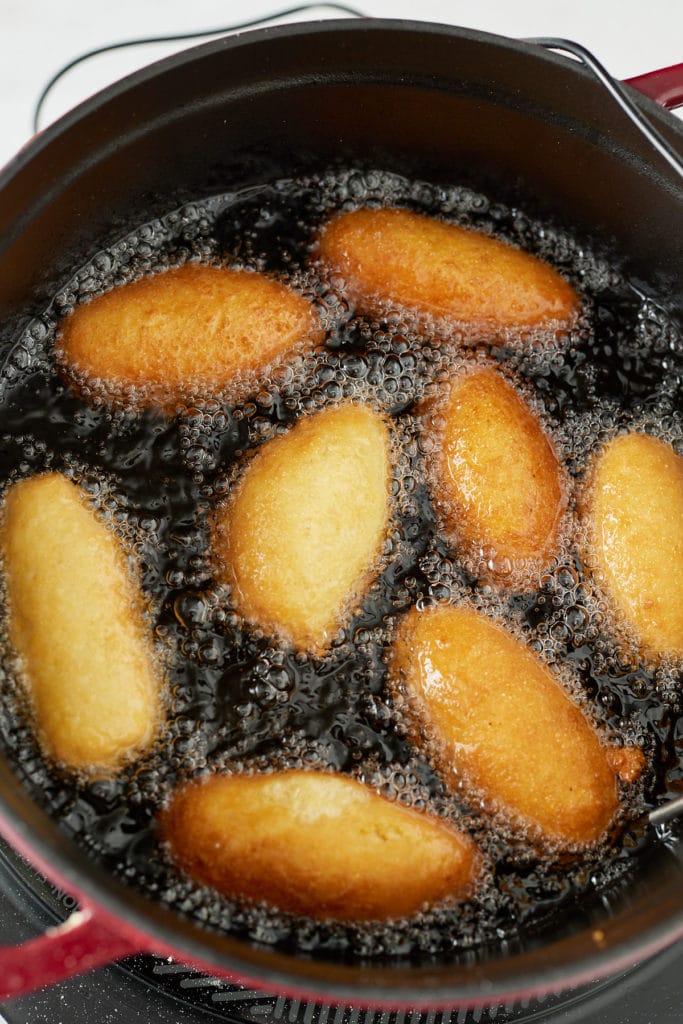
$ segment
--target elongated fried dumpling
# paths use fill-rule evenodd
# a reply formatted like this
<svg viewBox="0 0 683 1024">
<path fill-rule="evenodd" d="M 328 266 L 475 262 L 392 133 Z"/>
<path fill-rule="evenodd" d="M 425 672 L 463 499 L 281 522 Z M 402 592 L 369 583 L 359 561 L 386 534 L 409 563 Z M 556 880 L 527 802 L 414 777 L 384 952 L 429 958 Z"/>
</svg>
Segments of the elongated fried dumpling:
<svg viewBox="0 0 683 1024">
<path fill-rule="evenodd" d="M 270 902 L 282 910 L 318 918 L 354 921 L 377 920 L 408 916 L 426 904 L 461 898 L 471 892 L 479 860 L 473 843 L 441 819 L 391 802 L 363 784 L 348 777 L 312 771 L 294 770 L 256 775 L 218 775 L 178 788 L 161 818 L 161 833 L 178 865 L 197 882 L 213 887 L 228 897 Z"/>
<path fill-rule="evenodd" d="M 566 480 L 557 457 L 537 417 L 512 386 L 493 368 L 485 368 L 464 373 L 449 386 L 446 398 L 426 419 L 425 430 L 433 440 L 432 489 L 450 538 L 474 560 L 489 562 L 497 581 L 522 586 L 519 569 L 540 570 L 552 560 L 558 548 L 560 522 L 566 507 Z"/>
<path fill-rule="evenodd" d="M 594 842 L 605 832 L 618 808 L 616 780 L 599 736 L 548 669 L 525 645 L 481 613 L 465 607 L 439 606 L 423 611 L 411 610 L 398 625 L 389 668 L 395 685 L 407 693 L 409 707 L 432 740 L 443 774 L 463 779 L 472 789 L 514 820 L 538 829 L 553 844 L 576 846 Z"/>
<path fill-rule="evenodd" d="M 238 389 L 285 354 L 321 339 L 321 326 L 311 305 L 302 295 L 259 273 L 206 266 L 190 263 L 114 289 L 76 308 L 61 326 L 58 357 L 76 377 L 99 382 L 115 391 L 133 386 L 139 390 L 142 399 L 172 405 L 195 393 Z"/>
<path fill-rule="evenodd" d="M 333 217 L 323 228 L 319 240 L 319 254 L 323 262 L 344 279 L 346 291 L 361 311 L 380 312 L 394 305 L 439 318 L 486 328 L 526 327 L 568 323 L 578 308 L 578 296 L 567 282 L 546 263 L 497 239 L 403 209 L 376 209 L 362 208 Z"/>
<path fill-rule="evenodd" d="M 683 602 L 681 598 L 681 580 L 683 576 L 683 459 L 667 443 L 645 434 L 630 433 L 616 438 L 606 446 L 595 466 L 586 514 L 590 546 L 588 556 L 600 585 L 634 632 L 639 643 L 653 657 L 683 656 Z"/>
<path fill-rule="evenodd" d="M 141 616 L 142 597 L 135 581 L 131 578 L 119 540 L 105 525 L 81 489 L 55 471 L 13 484 L 5 498 L 0 536 L 7 594 L 10 641 L 20 660 L 40 744 L 47 756 L 69 768 L 107 774 L 151 743 L 159 728 L 161 683 Z"/>
<path fill-rule="evenodd" d="M 371 580 L 387 533 L 390 511 L 390 434 L 386 420 L 368 407 L 348 403 L 301 419 L 288 434 L 265 443 L 248 465 L 229 500 L 216 519 L 213 542 L 223 578 L 232 585 L 236 606 L 244 618 L 270 634 L 279 634 L 299 648 L 317 650 L 325 648 L 347 613 L 363 596 Z"/>
</svg>

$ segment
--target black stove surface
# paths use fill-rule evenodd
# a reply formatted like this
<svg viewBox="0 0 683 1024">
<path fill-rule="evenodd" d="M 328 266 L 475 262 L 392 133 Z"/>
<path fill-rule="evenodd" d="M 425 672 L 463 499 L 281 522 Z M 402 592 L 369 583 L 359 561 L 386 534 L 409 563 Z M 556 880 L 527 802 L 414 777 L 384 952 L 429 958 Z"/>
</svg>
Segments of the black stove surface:
<svg viewBox="0 0 683 1024">
<path fill-rule="evenodd" d="M 678 945 L 616 977 L 556 996 L 482 1009 L 427 1013 L 364 1011 L 344 1006 L 330 1006 L 270 995 L 232 985 L 162 958 L 138 956 L 43 991 L 0 1004 L 0 1024 L 158 1024 L 198 1024 L 223 1021 L 235 1024 L 532 1024 L 680 1024 L 683 1020 L 683 945 Z M 65 918 L 75 908 L 72 900 L 37 875 L 19 856 L 0 840 L 0 943 L 15 943 L 30 937 Z"/>
</svg>

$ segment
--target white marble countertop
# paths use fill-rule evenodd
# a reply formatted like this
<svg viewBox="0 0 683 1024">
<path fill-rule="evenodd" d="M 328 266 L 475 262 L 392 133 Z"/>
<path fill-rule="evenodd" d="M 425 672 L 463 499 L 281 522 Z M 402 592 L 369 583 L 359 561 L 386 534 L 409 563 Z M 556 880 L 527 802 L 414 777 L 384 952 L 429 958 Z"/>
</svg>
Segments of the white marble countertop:
<svg viewBox="0 0 683 1024">
<path fill-rule="evenodd" d="M 255 0 L 248 5 L 231 0 L 122 0 L 106 4 L 93 0 L 0 0 L 0 167 L 31 137 L 33 106 L 44 84 L 59 67 L 86 50 L 124 39 L 226 26 L 246 17 L 257 17 L 297 3 L 291 0 Z M 537 0 L 420 0 L 358 0 L 356 5 L 372 16 L 406 18 L 462 25 L 514 37 L 549 35 L 575 39 L 590 48 L 615 76 L 624 78 L 683 61 L 683 0 Z M 76 69 L 59 83 L 44 110 L 43 126 L 92 93 L 133 70 L 191 44 L 143 46 L 96 57 Z M 322 9 L 286 20 L 302 20 L 334 16 Z"/>
</svg>

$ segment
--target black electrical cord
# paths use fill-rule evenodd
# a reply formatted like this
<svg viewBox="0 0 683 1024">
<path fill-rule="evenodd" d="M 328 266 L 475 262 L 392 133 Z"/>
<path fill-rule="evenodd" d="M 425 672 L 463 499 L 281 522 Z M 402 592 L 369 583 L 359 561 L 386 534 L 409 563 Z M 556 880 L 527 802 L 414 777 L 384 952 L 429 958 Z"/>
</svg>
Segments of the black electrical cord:
<svg viewBox="0 0 683 1024">
<path fill-rule="evenodd" d="M 33 133 L 40 131 L 40 118 L 45 101 L 55 85 L 61 78 L 78 65 L 96 56 L 121 49 L 144 45 L 179 42 L 224 35 L 258 26 L 281 17 L 291 16 L 308 11 L 321 8 L 336 10 L 354 17 L 366 17 L 363 11 L 344 3 L 326 2 L 305 3 L 224 27 L 174 34 L 131 39 L 104 45 L 85 52 L 61 67 L 47 82 L 35 104 L 33 118 Z"/>
</svg>

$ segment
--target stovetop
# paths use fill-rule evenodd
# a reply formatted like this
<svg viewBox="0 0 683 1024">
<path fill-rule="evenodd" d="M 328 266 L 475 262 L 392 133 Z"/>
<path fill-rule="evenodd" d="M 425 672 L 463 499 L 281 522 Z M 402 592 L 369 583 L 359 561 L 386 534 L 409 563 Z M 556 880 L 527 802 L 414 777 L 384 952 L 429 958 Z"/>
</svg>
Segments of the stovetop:
<svg viewBox="0 0 683 1024">
<path fill-rule="evenodd" d="M 680 1024 L 683 1013 L 683 943 L 617 976 L 558 996 L 475 1010 L 454 1009 L 450 1012 L 383 1012 L 308 1003 L 232 985 L 161 957 L 138 956 L 40 992 L 0 1005 L 0 1024 L 172 1024 L 205 1024 L 220 1021 L 236 1024 L 532 1024 Z M 66 918 L 74 908 L 74 901 L 42 878 L 0 839 L 0 943 L 19 942 Z"/>
</svg>

